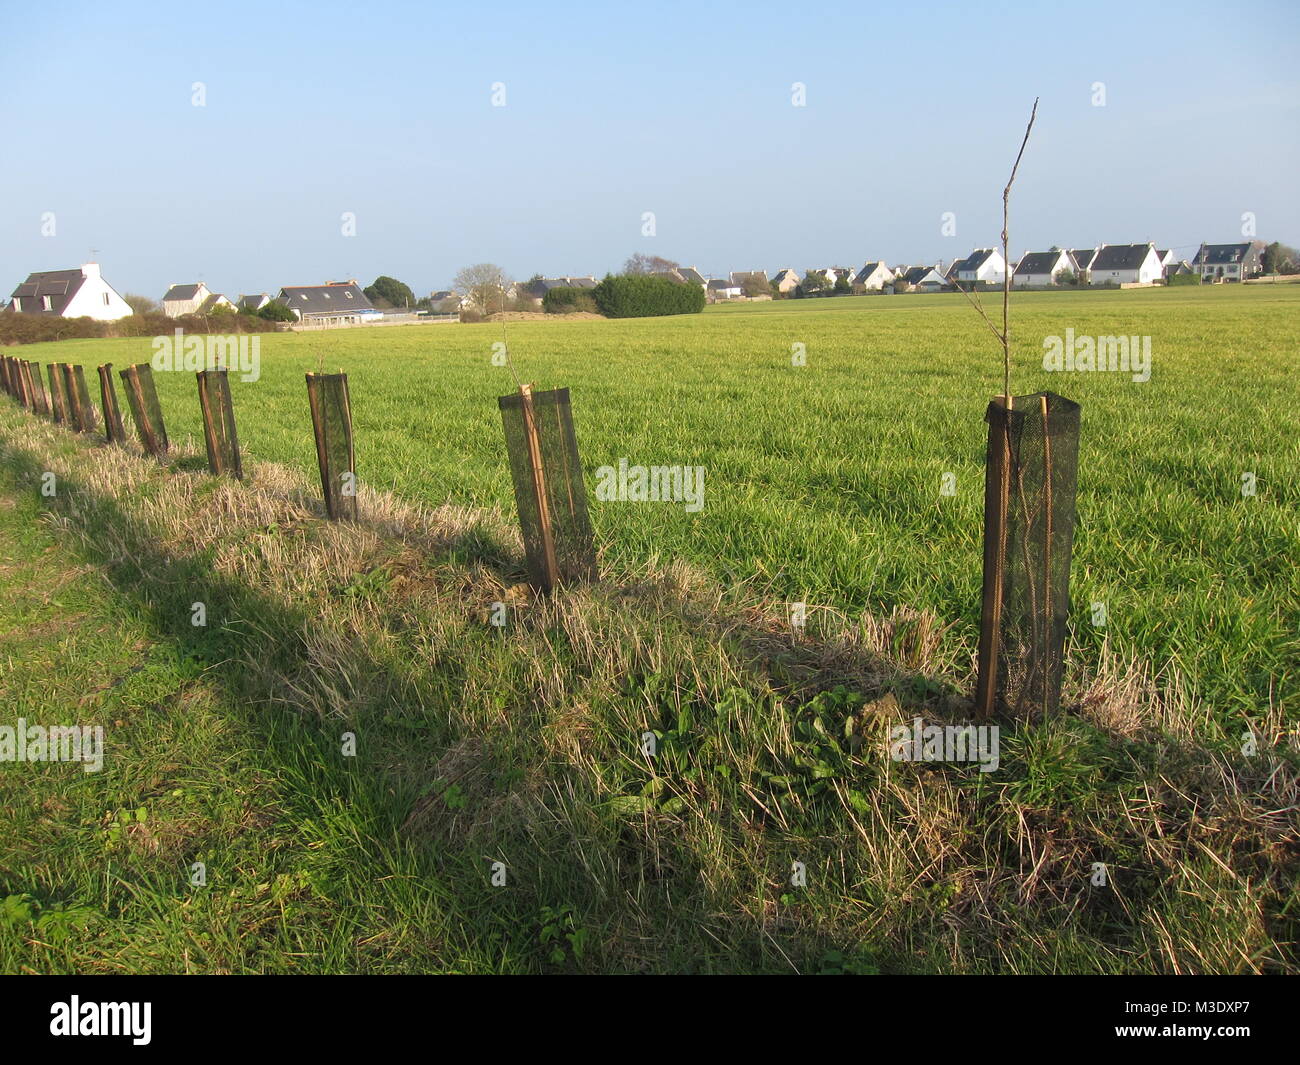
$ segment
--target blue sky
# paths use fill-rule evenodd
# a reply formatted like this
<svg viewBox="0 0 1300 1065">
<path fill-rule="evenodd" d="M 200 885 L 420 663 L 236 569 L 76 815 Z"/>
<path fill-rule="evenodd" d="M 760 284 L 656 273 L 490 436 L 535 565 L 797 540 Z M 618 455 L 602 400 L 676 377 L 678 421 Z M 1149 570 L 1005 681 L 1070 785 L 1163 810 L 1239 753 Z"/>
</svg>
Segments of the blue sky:
<svg viewBox="0 0 1300 1065">
<path fill-rule="evenodd" d="M 110 284 L 158 298 L 169 283 L 201 279 L 226 294 L 390 273 L 426 294 L 471 262 L 496 261 L 513 276 L 605 273 L 637 251 L 664 255 L 718 276 L 730 270 L 945 261 L 999 240 L 1000 194 L 1035 95 L 1040 113 L 1013 195 L 1011 250 L 1152 240 L 1189 258 L 1199 242 L 1241 240 L 1242 213 L 1253 212 L 1259 237 L 1300 245 L 1300 3 L 1139 4 L 642 4 L 175 4 L 162 5 L 64 3 L 33 8 L 0 43 L 5 150 L 0 169 L 0 285 L 7 292 L 31 271 L 70 267 L 96 253 Z M 940 234 L 944 211 L 956 214 L 956 236 Z M 204 83 L 207 106 L 192 106 L 192 83 Z M 642 236 L 642 213 L 655 213 L 656 236 Z M 806 85 L 806 106 L 792 106 L 793 83 Z M 356 236 L 342 235 L 343 212 L 355 214 Z M 491 106 L 495 82 L 505 83 L 505 107 Z M 41 236 L 44 213 L 54 212 L 55 236 Z M 1106 106 L 1093 106 L 1095 82 L 1104 83 Z"/>
</svg>

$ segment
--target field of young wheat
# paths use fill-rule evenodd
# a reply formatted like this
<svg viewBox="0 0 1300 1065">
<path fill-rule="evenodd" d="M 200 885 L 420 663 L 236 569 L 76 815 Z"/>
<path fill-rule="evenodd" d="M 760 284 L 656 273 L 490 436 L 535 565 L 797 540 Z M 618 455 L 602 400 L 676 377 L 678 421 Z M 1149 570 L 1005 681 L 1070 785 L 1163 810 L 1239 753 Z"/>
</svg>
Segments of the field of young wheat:
<svg viewBox="0 0 1300 1065">
<path fill-rule="evenodd" d="M 1053 390 L 1083 405 L 1064 717 L 1035 725 L 1006 724 L 999 771 L 890 764 L 876 742 L 883 721 L 956 717 L 972 679 L 979 607 L 985 404 L 1002 386 L 997 343 L 960 295 L 866 297 L 725 306 L 668 319 L 421 326 L 261 336 L 257 380 L 231 380 L 247 479 L 238 485 L 207 478 L 193 372 L 154 373 L 176 454 L 165 466 L 42 424 L 5 401 L 0 417 L 5 704 L 26 720 L 104 719 L 110 736 L 104 771 L 0 764 L 0 795 L 14 815 L 0 833 L 0 963 L 7 969 L 363 971 L 1295 971 L 1296 691 L 1300 677 L 1300 391 L 1296 387 L 1298 286 L 1014 295 L 1012 391 Z M 517 376 L 539 388 L 569 387 L 604 580 L 542 601 L 526 593 L 497 402 Z M 363 520 L 351 527 L 323 522 L 303 373 L 321 368 L 349 373 Z M 622 463 L 703 469 L 699 502 L 597 499 L 596 486 Z M 1043 353 L 1081 338 L 1126 337 L 1150 366 L 1048 372 Z M 123 367 L 153 357 L 150 340 L 90 340 L 16 349 L 25 359 Z M 790 631 L 788 603 L 807 603 L 807 629 Z M 504 631 L 485 620 L 494 601 L 512 608 Z M 1111 870 L 1105 891 L 1090 881 L 1095 862 Z M 41 496 L 41 475 L 54 471 L 60 491 Z"/>
</svg>

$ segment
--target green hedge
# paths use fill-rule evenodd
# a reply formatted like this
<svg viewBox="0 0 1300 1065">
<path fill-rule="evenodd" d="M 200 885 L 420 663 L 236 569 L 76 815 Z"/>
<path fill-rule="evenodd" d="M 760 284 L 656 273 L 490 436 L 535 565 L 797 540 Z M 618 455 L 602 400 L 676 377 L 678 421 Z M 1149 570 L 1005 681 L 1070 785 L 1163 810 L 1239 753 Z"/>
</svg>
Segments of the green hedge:
<svg viewBox="0 0 1300 1065">
<path fill-rule="evenodd" d="M 57 315 L 20 313 L 6 310 L 0 313 L 0 346 L 90 338 L 171 336 L 178 327 L 188 334 L 216 334 L 255 333 L 275 331 L 276 325 L 259 317 L 226 312 L 207 316 L 187 315 L 171 319 L 158 312 L 135 314 L 110 322 L 97 321 L 88 317 L 66 318 Z"/>
<path fill-rule="evenodd" d="M 1190 285 L 1196 285 L 1200 284 L 1202 279 L 1198 273 L 1170 275 L 1166 280 L 1167 286 Z"/>
<path fill-rule="evenodd" d="M 597 307 L 592 294 L 593 290 L 573 287 L 551 288 L 544 294 L 542 302 L 543 310 L 547 313 L 565 313 L 581 311 L 595 312 Z"/>
<path fill-rule="evenodd" d="M 648 275 L 605 276 L 592 292 L 597 306 L 602 314 L 612 318 L 639 317 L 700 313 L 705 305 L 705 294 L 702 286 Z"/>
</svg>

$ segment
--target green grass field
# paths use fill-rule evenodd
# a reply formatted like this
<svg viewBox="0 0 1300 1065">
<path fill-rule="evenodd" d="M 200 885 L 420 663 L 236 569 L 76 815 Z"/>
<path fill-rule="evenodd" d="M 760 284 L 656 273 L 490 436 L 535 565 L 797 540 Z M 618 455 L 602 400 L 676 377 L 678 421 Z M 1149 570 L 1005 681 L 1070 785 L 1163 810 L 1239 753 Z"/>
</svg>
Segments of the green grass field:
<svg viewBox="0 0 1300 1065">
<path fill-rule="evenodd" d="M 971 683 L 978 611 L 985 405 L 1002 383 L 996 342 L 960 296 L 870 297 L 715 307 L 698 316 L 656 320 L 511 323 L 508 346 L 523 380 L 571 389 L 583 463 L 705 466 L 705 506 L 591 502 L 606 580 L 542 604 L 525 597 L 497 399 L 515 384 L 491 359 L 501 325 L 432 326 L 263 336 L 260 381 L 232 384 L 249 482 L 218 486 L 204 475 L 193 374 L 156 373 L 170 434 L 184 445 L 170 469 L 81 441 L 4 404 L 0 694 L 14 717 L 114 722 L 105 772 L 0 763 L 0 796 L 13 815 L 0 831 L 0 964 L 8 971 L 1296 971 L 1296 688 L 1300 675 L 1300 393 L 1295 380 L 1300 290 L 1276 287 L 1014 295 L 1015 393 L 1052 389 L 1083 404 L 1065 718 L 1005 728 L 1002 770 L 987 777 L 967 767 L 891 766 L 865 738 L 887 716 L 942 718 Z M 302 374 L 319 366 L 349 372 L 366 518 L 357 529 L 326 528 L 312 499 L 315 460 Z M 1116 373 L 1044 373 L 1041 340 L 1065 333 L 1152 337 L 1151 381 Z M 151 358 L 148 340 L 93 340 L 10 349 L 25 359 L 123 366 Z M 810 603 L 809 633 L 794 638 L 781 622 L 789 600 Z M 504 635 L 482 621 L 498 597 L 519 607 Z M 661 756 L 648 766 L 636 746 L 645 729 L 660 733 Z M 186 883 L 190 864 L 203 860 L 212 879 L 204 890 Z M 58 498 L 37 495 L 42 471 L 60 471 Z M 204 631 L 188 624 L 195 598 L 217 619 Z M 1111 889 L 1089 886 L 1091 862 L 1112 868 Z M 337 755 L 345 727 L 361 738 L 357 759 Z M 508 888 L 488 884 L 491 860 L 510 867 Z M 793 860 L 811 871 L 806 889 L 786 883 Z M 1238 752 L 1247 727 L 1262 737 L 1259 755 Z M 1107 626 L 1090 624 L 1092 602 L 1107 603 Z M 956 474 L 956 496 L 940 496 L 943 474 Z"/>
</svg>

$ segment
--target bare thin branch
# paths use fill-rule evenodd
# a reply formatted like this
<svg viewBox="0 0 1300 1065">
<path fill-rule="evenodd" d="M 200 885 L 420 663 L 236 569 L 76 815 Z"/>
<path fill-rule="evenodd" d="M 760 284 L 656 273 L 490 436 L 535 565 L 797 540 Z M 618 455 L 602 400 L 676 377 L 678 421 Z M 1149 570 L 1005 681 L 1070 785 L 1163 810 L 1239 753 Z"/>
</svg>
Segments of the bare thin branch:
<svg viewBox="0 0 1300 1065">
<path fill-rule="evenodd" d="M 1010 372 L 1009 297 L 1011 282 L 1011 271 L 1009 259 L 1009 198 L 1016 174 L 1034 123 L 1039 99 L 1035 99 L 1023 139 L 1008 181 L 1003 193 L 1003 208 L 1004 222 L 1001 235 L 1004 265 L 1002 342 L 1004 358 L 1004 388 L 1003 393 L 1008 406 L 1011 401 Z"/>
</svg>

